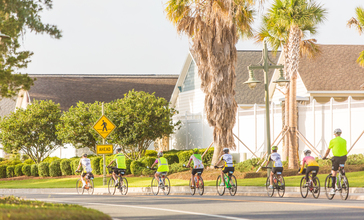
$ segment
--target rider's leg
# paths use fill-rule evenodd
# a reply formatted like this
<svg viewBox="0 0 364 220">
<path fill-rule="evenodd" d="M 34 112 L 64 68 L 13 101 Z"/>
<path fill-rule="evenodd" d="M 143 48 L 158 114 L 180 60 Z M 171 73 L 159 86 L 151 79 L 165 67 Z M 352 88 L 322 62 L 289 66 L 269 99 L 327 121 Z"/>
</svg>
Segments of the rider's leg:
<svg viewBox="0 0 364 220">
<path fill-rule="evenodd" d="M 191 185 L 194 186 L 195 185 L 194 176 L 195 175 L 191 174 Z"/>
<path fill-rule="evenodd" d="M 81 175 L 81 179 L 83 184 L 83 188 L 86 184 L 86 183 L 82 174 Z"/>
<path fill-rule="evenodd" d="M 224 174 L 223 169 L 221 172 L 221 179 L 223 184 L 225 185 Z"/>
<path fill-rule="evenodd" d="M 115 172 L 113 172 L 112 175 L 115 182 L 117 182 L 117 178 Z"/>
<path fill-rule="evenodd" d="M 270 177 L 270 186 L 274 185 L 273 184 L 273 174 L 274 174 L 271 170 Z"/>
<path fill-rule="evenodd" d="M 159 176 L 158 172 L 157 171 L 155 174 L 155 178 L 160 185 Z"/>
<path fill-rule="evenodd" d="M 337 171 L 332 170 L 332 188 L 336 189 L 335 188 L 336 179 Z"/>
</svg>

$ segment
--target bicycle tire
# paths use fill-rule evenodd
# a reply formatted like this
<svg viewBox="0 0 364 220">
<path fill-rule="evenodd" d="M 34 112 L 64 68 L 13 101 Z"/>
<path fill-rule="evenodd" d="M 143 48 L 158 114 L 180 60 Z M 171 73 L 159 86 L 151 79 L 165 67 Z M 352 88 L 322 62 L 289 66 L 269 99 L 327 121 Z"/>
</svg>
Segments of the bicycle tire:
<svg viewBox="0 0 364 220">
<path fill-rule="evenodd" d="M 271 189 L 269 189 L 270 181 L 270 177 L 267 177 L 266 184 L 266 188 L 268 196 L 272 197 L 274 193 L 274 187 Z"/>
<path fill-rule="evenodd" d="M 231 196 L 234 196 L 236 194 L 237 190 L 237 181 L 235 176 L 233 175 L 231 175 L 229 179 L 230 181 L 229 185 L 230 185 L 229 191 Z"/>
<path fill-rule="evenodd" d="M 159 181 L 154 177 L 151 182 L 151 188 L 152 192 L 154 195 L 158 195 L 159 189 Z"/>
<path fill-rule="evenodd" d="M 200 176 L 199 175 L 198 185 L 198 189 L 197 187 L 199 195 L 202 196 L 204 193 L 204 182 L 202 177 Z"/>
<path fill-rule="evenodd" d="M 88 188 L 86 189 L 89 195 L 92 195 L 94 191 L 94 184 L 93 180 L 89 179 L 87 183 Z"/>
<path fill-rule="evenodd" d="M 344 175 L 342 175 L 341 178 L 340 183 L 341 181 L 341 191 L 340 193 L 342 200 L 347 200 L 349 193 L 349 185 L 347 177 Z"/>
<path fill-rule="evenodd" d="M 220 174 L 217 178 L 216 182 L 217 192 L 220 196 L 223 196 L 225 192 L 225 185 L 221 186 L 220 186 L 222 182 Z"/>
<path fill-rule="evenodd" d="M 312 181 L 313 186 L 313 190 L 311 191 L 314 198 L 317 199 L 319 198 L 320 192 L 320 182 L 318 177 L 316 176 L 315 176 Z"/>
<path fill-rule="evenodd" d="M 128 192 L 128 182 L 126 178 L 122 177 L 119 178 L 121 179 L 123 184 L 122 185 L 120 180 L 119 183 L 119 187 L 120 185 L 119 190 L 121 194 L 122 195 L 126 195 Z"/>
<path fill-rule="evenodd" d="M 108 191 L 110 195 L 114 195 L 116 190 L 114 178 L 113 180 L 113 177 L 111 177 L 108 182 Z"/>
<path fill-rule="evenodd" d="M 284 196 L 285 192 L 285 181 L 283 176 L 281 176 L 281 182 L 276 176 L 277 180 L 276 185 L 279 197 L 282 198 Z"/>
<path fill-rule="evenodd" d="M 168 177 L 165 177 L 164 180 L 164 189 L 162 189 L 164 194 L 165 195 L 169 195 L 170 191 L 170 181 Z"/>
<path fill-rule="evenodd" d="M 82 188 L 83 184 L 81 179 L 78 179 L 76 183 L 76 190 L 78 194 L 83 194 L 84 193 L 84 189 L 83 186 Z"/>
<path fill-rule="evenodd" d="M 193 188 L 192 185 L 192 179 L 190 179 L 189 182 L 189 186 L 191 195 L 194 195 L 196 190 L 196 189 L 195 185 Z M 196 183 L 195 184 L 196 186 Z"/>
<path fill-rule="evenodd" d="M 325 182 L 325 191 L 326 197 L 330 200 L 332 200 L 335 195 L 336 194 L 330 194 L 330 190 L 333 189 L 332 186 L 332 181 L 331 174 L 330 174 L 326 177 Z"/>
<path fill-rule="evenodd" d="M 307 183 L 305 177 L 302 177 L 300 184 L 300 191 L 302 198 L 306 198 L 308 194 L 308 187 L 304 185 Z"/>
</svg>

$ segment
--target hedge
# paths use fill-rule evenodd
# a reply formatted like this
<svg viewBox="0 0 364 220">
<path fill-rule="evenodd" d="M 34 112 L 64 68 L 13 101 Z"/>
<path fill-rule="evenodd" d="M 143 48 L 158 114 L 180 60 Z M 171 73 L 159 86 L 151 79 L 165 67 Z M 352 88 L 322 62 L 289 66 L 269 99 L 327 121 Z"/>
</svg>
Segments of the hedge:
<svg viewBox="0 0 364 220">
<path fill-rule="evenodd" d="M 38 164 L 32 164 L 31 167 L 31 176 L 37 177 L 38 176 L 39 176 L 38 168 Z"/>
<path fill-rule="evenodd" d="M 15 167 L 11 165 L 9 166 L 7 166 L 6 171 L 6 175 L 9 179 L 9 177 L 14 177 L 14 171 Z"/>
<path fill-rule="evenodd" d="M 175 164 L 171 164 L 170 167 L 168 174 L 172 174 L 175 173 L 189 170 L 189 168 L 184 167 L 182 163 L 173 163 Z"/>
<path fill-rule="evenodd" d="M 62 175 L 66 176 L 67 175 L 72 175 L 71 162 L 71 160 L 69 159 L 62 159 L 60 163 L 60 167 Z"/>
<path fill-rule="evenodd" d="M 146 168 L 145 164 L 143 162 L 139 161 L 132 161 L 130 167 L 131 173 L 134 175 L 141 175 L 143 170 L 144 169 Z"/>
<path fill-rule="evenodd" d="M 91 166 L 93 174 L 97 174 L 97 175 L 101 174 L 100 167 L 100 160 L 103 158 L 101 157 L 93 157 L 91 160 Z"/>
<path fill-rule="evenodd" d="M 5 165 L 0 165 L 0 178 L 6 178 L 7 177 L 6 173 L 7 169 L 7 166 Z"/>
<path fill-rule="evenodd" d="M 147 167 L 151 167 L 155 161 L 156 159 L 156 157 L 147 157 L 141 162 Z M 169 161 L 168 162 L 169 164 Z"/>
<path fill-rule="evenodd" d="M 19 164 L 15 166 L 14 171 L 15 176 L 22 176 L 23 175 L 22 170 L 23 164 Z"/>
<path fill-rule="evenodd" d="M 27 176 L 31 176 L 31 165 L 29 164 L 24 164 L 22 168 L 22 173 Z"/>
<path fill-rule="evenodd" d="M 32 159 L 28 159 L 24 161 L 24 164 L 27 164 L 32 165 L 30 164 L 35 164 L 33 160 Z"/>
<path fill-rule="evenodd" d="M 62 161 L 59 160 L 54 160 L 49 166 L 49 174 L 52 178 L 53 177 L 61 176 L 62 174 L 60 166 L 60 162 Z"/>
<path fill-rule="evenodd" d="M 132 160 L 130 159 L 126 159 L 126 174 L 131 174 L 130 166 L 132 162 Z"/>
<path fill-rule="evenodd" d="M 212 146 L 206 153 L 203 158 L 203 164 L 206 166 L 210 166 L 211 164 L 211 163 L 213 157 L 214 149 Z M 202 155 L 205 151 L 207 149 L 201 149 L 200 148 L 199 153 Z"/>
<path fill-rule="evenodd" d="M 157 157 L 157 151 L 153 150 L 146 150 L 145 157 Z"/>
<path fill-rule="evenodd" d="M 72 174 L 76 175 L 74 174 L 76 174 L 75 171 L 77 170 L 80 160 L 80 158 L 75 158 L 71 159 L 70 165 L 72 170 Z"/>
<path fill-rule="evenodd" d="M 38 172 L 40 177 L 48 177 L 49 175 L 49 163 L 47 162 L 43 162 L 39 164 L 38 167 Z"/>
<path fill-rule="evenodd" d="M 182 151 L 177 154 L 178 155 L 179 163 L 187 163 L 190 157 L 193 153 L 193 151 L 191 150 L 187 150 L 189 151 Z"/>
<path fill-rule="evenodd" d="M 252 158 L 239 163 L 235 165 L 235 169 L 241 172 L 247 172 L 256 171 L 260 165 L 259 163 L 260 159 L 261 158 Z"/>
<path fill-rule="evenodd" d="M 57 160 L 62 160 L 60 158 L 55 156 L 56 157 L 48 157 L 41 162 L 46 162 L 50 164 L 54 161 Z"/>
<path fill-rule="evenodd" d="M 105 165 L 107 166 L 113 159 L 114 157 L 113 155 L 111 156 L 106 156 L 106 161 Z M 100 174 L 103 174 L 103 158 L 101 158 L 99 164 L 100 170 Z M 112 166 L 116 166 L 115 162 L 114 164 L 110 165 Z M 106 167 L 106 171 L 108 175 L 108 170 Z"/>
<path fill-rule="evenodd" d="M 179 159 L 177 155 L 175 154 L 164 154 L 163 157 L 165 157 L 167 160 L 169 165 L 173 164 L 174 163 L 179 163 Z"/>
</svg>

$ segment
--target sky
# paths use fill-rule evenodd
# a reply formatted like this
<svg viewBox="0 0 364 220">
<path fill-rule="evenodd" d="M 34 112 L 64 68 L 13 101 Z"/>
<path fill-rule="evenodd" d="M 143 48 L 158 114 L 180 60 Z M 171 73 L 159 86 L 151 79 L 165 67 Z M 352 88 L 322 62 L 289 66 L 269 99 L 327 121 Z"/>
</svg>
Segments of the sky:
<svg viewBox="0 0 364 220">
<path fill-rule="evenodd" d="M 164 11 L 166 0 L 54 0 L 53 9 L 41 13 L 43 22 L 57 25 L 63 32 L 63 36 L 60 40 L 54 39 L 47 35 L 37 35 L 28 31 L 23 35 L 22 50 L 29 50 L 35 52 L 27 69 L 21 70 L 22 73 L 37 74 L 142 74 L 150 73 L 157 74 L 177 74 L 181 71 L 189 50 L 189 39 L 185 36 L 178 35 L 175 28 L 166 18 Z M 317 0 L 328 12 L 326 21 L 318 27 L 318 34 L 310 37 L 317 39 L 319 44 L 364 44 L 364 36 L 360 36 L 354 28 L 350 29 L 346 25 L 347 21 L 355 15 L 355 7 L 364 5 L 364 0 Z M 261 50 L 262 44 L 256 44 L 250 39 L 237 43 L 237 50 Z M 260 18 L 273 0 L 267 0 L 264 9 L 256 14 L 256 20 L 253 26 L 257 30 L 260 25 Z"/>
</svg>

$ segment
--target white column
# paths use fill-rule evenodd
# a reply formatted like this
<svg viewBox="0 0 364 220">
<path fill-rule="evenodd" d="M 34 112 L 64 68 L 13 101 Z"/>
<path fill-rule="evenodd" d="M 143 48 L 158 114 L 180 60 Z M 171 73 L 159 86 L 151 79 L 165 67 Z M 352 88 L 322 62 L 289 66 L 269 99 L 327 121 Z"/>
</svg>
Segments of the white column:
<svg viewBox="0 0 364 220">
<path fill-rule="evenodd" d="M 316 129 L 315 122 L 315 105 L 316 101 L 314 98 L 312 102 L 312 106 L 313 122 L 313 146 L 316 147 L 315 140 L 315 132 L 316 134 L 315 127 Z"/>
<path fill-rule="evenodd" d="M 275 139 L 274 132 L 274 103 L 272 100 L 271 105 L 271 109 L 270 107 L 271 111 L 271 127 L 270 131 L 271 129 L 271 135 L 272 133 L 271 137 L 271 141 Z"/>
<path fill-rule="evenodd" d="M 241 139 L 240 136 L 240 126 L 239 111 L 240 109 L 238 105 L 237 110 L 237 117 L 236 115 L 237 119 L 237 127 L 238 133 L 237 135 L 239 139 Z M 240 141 L 238 141 L 237 152 L 240 153 Z"/>
<path fill-rule="evenodd" d="M 257 150 L 257 105 L 255 102 L 254 107 L 254 133 L 255 137 L 254 139 L 255 153 Z"/>
<path fill-rule="evenodd" d="M 349 129 L 349 147 L 353 146 L 352 145 L 351 124 L 351 106 L 352 98 L 350 95 L 348 98 L 348 113 Z"/>
<path fill-rule="evenodd" d="M 333 126 L 333 103 L 334 99 L 335 98 L 331 97 L 330 102 L 330 108 L 331 122 L 331 127 L 330 134 L 332 134 L 334 129 Z"/>
<path fill-rule="evenodd" d="M 185 112 L 185 116 L 186 130 L 186 144 L 185 149 L 188 149 L 188 124 L 187 115 L 187 111 Z"/>
</svg>

